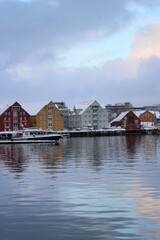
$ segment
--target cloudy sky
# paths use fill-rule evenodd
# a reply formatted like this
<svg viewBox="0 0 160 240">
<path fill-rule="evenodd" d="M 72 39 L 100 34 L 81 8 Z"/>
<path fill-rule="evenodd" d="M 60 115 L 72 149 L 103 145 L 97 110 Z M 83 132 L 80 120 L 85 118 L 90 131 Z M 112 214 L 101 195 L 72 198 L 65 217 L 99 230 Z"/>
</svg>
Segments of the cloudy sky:
<svg viewBox="0 0 160 240">
<path fill-rule="evenodd" d="M 72 106 L 80 102 L 96 99 L 101 103 L 105 104 L 129 101 L 134 105 L 146 105 L 160 103 L 160 0 L 59 0 L 0 0 L 0 102 L 8 102 L 17 101 L 22 104 L 23 103 L 43 101 L 65 101 L 68 106 Z"/>
</svg>

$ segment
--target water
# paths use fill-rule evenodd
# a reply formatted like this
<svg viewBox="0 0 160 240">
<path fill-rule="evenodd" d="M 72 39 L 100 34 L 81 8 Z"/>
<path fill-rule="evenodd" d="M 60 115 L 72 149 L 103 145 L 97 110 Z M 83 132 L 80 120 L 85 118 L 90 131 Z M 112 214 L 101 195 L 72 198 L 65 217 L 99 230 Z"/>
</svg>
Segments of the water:
<svg viewBox="0 0 160 240">
<path fill-rule="evenodd" d="M 133 239 L 143 240 L 160 239 L 160 136 L 116 136 L 114 137 L 74 138 L 61 140 L 60 145 L 56 146 L 51 144 L 6 145 L 0 145 L 0 240 L 57 240 L 61 239 L 70 240 L 107 239 L 111 240 L 118 239 Z"/>
</svg>

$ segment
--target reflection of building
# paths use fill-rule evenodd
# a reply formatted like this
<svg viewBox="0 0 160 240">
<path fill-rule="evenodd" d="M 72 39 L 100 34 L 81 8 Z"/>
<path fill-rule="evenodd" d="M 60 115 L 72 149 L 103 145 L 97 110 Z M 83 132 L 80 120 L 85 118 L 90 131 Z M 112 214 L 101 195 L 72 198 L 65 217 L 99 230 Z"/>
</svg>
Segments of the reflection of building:
<svg viewBox="0 0 160 240">
<path fill-rule="evenodd" d="M 70 114 L 69 119 L 69 128 L 72 129 L 80 128 L 81 129 L 87 128 L 100 129 L 106 127 L 108 124 L 108 115 L 106 109 L 101 106 L 97 101 L 92 101 L 88 102 L 82 103 L 74 107 Z"/>
<path fill-rule="evenodd" d="M 30 116 L 22 107 L 18 102 L 16 102 L 12 105 L 9 105 L 11 106 L 5 104 L 0 106 L 0 131 L 21 130 L 23 126 L 24 127 L 29 127 L 30 121 Z"/>
<path fill-rule="evenodd" d="M 8 145 L 1 145 L 0 148 L 0 158 L 3 162 L 11 171 L 18 172 L 23 172 L 25 170 L 27 163 L 30 160 L 26 158 L 28 154 L 25 150 L 25 147 L 29 146 L 27 145 L 23 145 L 19 144 L 13 145 L 15 144 L 10 144 Z"/>
<path fill-rule="evenodd" d="M 39 164 L 45 166 L 43 167 L 47 169 L 52 166 L 53 166 L 55 171 L 56 166 L 62 164 L 64 156 L 64 144 L 63 139 L 58 147 L 58 145 L 46 144 L 45 143 L 41 144 L 22 144 L 0 145 L 0 159 L 3 164 L 9 168 L 9 170 L 16 172 L 22 172 L 26 169 L 28 169 L 28 166 L 36 161 L 40 163 Z"/>
<path fill-rule="evenodd" d="M 70 111 L 67 107 L 64 102 L 54 102 L 58 108 L 62 113 L 64 117 L 64 129 L 68 129 L 69 125 L 69 113 Z"/>
<path fill-rule="evenodd" d="M 133 113 L 135 112 L 130 111 L 128 112 L 123 112 L 115 119 L 111 122 L 111 126 L 113 127 L 113 126 L 117 127 L 119 126 L 123 128 L 128 131 L 136 130 L 140 130 L 141 128 L 141 120 Z"/>
<path fill-rule="evenodd" d="M 30 106 L 28 106 L 29 111 L 31 114 L 31 119 L 30 123 L 31 127 L 35 127 L 43 129 L 50 129 L 54 131 L 58 131 L 63 130 L 64 126 L 64 120 L 62 112 L 56 106 L 51 100 L 50 102 L 46 104 L 42 103 L 37 104 L 37 106 L 36 107 L 36 103 Z"/>
</svg>

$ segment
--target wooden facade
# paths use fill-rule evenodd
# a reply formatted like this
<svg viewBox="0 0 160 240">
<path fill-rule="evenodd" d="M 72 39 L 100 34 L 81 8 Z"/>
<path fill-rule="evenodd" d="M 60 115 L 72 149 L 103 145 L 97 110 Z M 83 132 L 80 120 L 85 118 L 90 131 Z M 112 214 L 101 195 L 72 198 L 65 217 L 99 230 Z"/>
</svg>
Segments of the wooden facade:
<svg viewBox="0 0 160 240">
<path fill-rule="evenodd" d="M 64 117 L 62 113 L 51 100 L 50 102 L 41 109 L 40 110 L 36 115 L 31 117 L 31 127 L 36 127 L 39 129 L 58 131 L 62 131 L 64 127 Z"/>
<path fill-rule="evenodd" d="M 19 130 L 23 128 L 23 127 L 28 128 L 30 125 L 30 116 L 22 107 L 18 102 L 15 102 L 13 105 L 9 106 L 6 109 L 0 116 L 0 131 L 8 131 Z"/>
<path fill-rule="evenodd" d="M 118 117 L 116 121 L 116 119 L 111 122 L 111 126 L 114 127 L 114 126 L 118 127 L 119 126 L 123 128 L 127 131 L 136 131 L 141 129 L 141 122 L 140 118 L 139 118 L 131 111 L 127 112 L 125 115 L 124 114 L 122 118 Z"/>
<path fill-rule="evenodd" d="M 139 117 L 142 123 L 143 122 L 153 122 L 154 124 L 155 119 L 155 115 L 149 111 L 147 110 L 148 111 L 144 111 L 141 115 L 140 113 Z"/>
</svg>

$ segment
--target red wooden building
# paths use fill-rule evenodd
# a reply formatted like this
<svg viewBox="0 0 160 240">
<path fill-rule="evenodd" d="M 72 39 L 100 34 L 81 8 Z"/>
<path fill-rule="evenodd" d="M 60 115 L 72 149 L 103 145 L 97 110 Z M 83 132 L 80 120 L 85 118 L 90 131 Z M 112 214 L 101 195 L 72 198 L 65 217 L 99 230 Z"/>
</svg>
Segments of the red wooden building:
<svg viewBox="0 0 160 240">
<path fill-rule="evenodd" d="M 113 127 L 114 126 L 118 127 L 119 126 L 123 128 L 127 131 L 133 131 L 140 130 L 141 128 L 141 120 L 133 113 L 135 112 L 130 111 L 128 112 L 123 112 L 115 119 L 111 122 L 111 126 Z"/>
<path fill-rule="evenodd" d="M 15 102 L 14 104 L 10 106 L 6 106 L 6 109 L 2 109 L 4 110 L 0 113 L 0 131 L 8 131 L 19 130 L 23 128 L 23 127 L 28 128 L 30 125 L 30 116 L 22 107 L 18 102 Z"/>
</svg>

